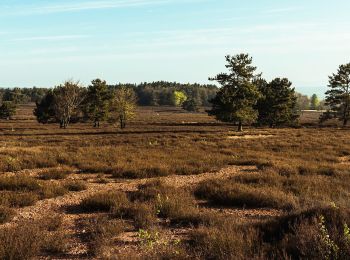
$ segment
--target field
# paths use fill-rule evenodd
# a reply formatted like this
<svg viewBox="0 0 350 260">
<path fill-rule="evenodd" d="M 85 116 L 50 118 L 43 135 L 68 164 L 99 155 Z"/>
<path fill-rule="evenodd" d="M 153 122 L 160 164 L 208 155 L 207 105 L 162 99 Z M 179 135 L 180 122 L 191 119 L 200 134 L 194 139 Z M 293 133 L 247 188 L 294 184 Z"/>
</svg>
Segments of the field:
<svg viewBox="0 0 350 260">
<path fill-rule="evenodd" d="M 0 123 L 0 246 L 0 259 L 246 259 L 337 259 L 350 259 L 350 214 L 348 207 L 350 200 L 350 130 L 333 127 L 317 127 L 318 113 L 304 112 L 300 127 L 289 129 L 246 128 L 244 133 L 237 133 L 234 126 L 217 122 L 203 113 L 188 113 L 173 107 L 148 107 L 140 108 L 135 119 L 122 131 L 115 126 L 104 124 L 98 129 L 89 124 L 75 124 L 66 129 L 59 129 L 58 125 L 39 125 L 32 116 L 33 105 L 21 106 L 14 120 Z"/>
</svg>

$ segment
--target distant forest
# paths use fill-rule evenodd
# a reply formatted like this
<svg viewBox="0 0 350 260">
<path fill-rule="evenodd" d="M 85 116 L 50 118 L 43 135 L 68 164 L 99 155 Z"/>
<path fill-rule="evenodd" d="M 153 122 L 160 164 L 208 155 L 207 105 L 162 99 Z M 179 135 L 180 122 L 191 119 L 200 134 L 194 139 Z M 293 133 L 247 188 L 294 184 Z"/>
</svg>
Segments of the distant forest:
<svg viewBox="0 0 350 260">
<path fill-rule="evenodd" d="M 175 92 L 183 92 L 187 98 L 195 101 L 197 105 L 206 107 L 210 106 L 209 100 L 215 97 L 218 90 L 218 86 L 211 84 L 183 84 L 175 82 L 157 81 L 157 82 L 134 84 L 124 84 L 120 83 L 115 85 L 107 85 L 111 90 L 122 87 L 129 87 L 133 89 L 137 95 L 138 105 L 143 106 L 176 106 L 176 101 L 173 96 Z M 30 88 L 0 88 L 0 101 L 12 101 L 17 104 L 35 102 L 40 102 L 41 100 L 46 94 L 50 88 L 43 88 L 34 87 Z M 318 106 L 316 108 L 311 97 L 298 93 L 296 93 L 297 99 L 297 110 L 318 109 L 325 109 L 324 104 L 321 100 L 317 102 Z"/>
</svg>

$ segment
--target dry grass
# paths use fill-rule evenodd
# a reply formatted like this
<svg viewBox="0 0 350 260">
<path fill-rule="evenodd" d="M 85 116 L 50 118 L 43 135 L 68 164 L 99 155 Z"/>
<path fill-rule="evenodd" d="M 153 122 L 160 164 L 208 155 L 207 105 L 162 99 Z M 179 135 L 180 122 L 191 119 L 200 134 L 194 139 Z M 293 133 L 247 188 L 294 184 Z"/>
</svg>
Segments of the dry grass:
<svg viewBox="0 0 350 260">
<path fill-rule="evenodd" d="M 71 192 L 81 191 L 95 185 L 124 184 L 136 182 L 136 179 L 169 176 L 177 174 L 186 175 L 215 171 L 228 165 L 252 165 L 258 167 L 252 172 L 238 171 L 227 180 L 206 180 L 197 186 L 186 189 L 166 185 L 159 180 L 149 182 L 128 193 L 118 191 L 97 193 L 86 198 L 80 205 L 85 210 L 83 214 L 99 220 L 89 220 L 86 227 L 91 254 L 99 255 L 121 245 L 114 244 L 116 237 L 127 229 L 137 232 L 140 228 L 147 231 L 162 230 L 170 243 L 159 243 L 151 250 L 147 250 L 140 244 L 135 245 L 140 251 L 138 256 L 156 259 L 287 259 L 312 258 L 347 259 L 349 250 L 347 238 L 344 234 L 345 224 L 350 224 L 347 208 L 350 200 L 350 133 L 348 129 L 318 128 L 314 115 L 304 115 L 303 121 L 309 128 L 281 129 L 262 129 L 248 128 L 244 134 L 232 132 L 233 126 L 216 122 L 203 113 L 185 113 L 175 108 L 141 108 L 137 118 L 123 131 L 104 123 L 98 130 L 89 124 L 75 124 L 65 131 L 54 125 L 39 125 L 32 119 L 8 121 L 0 122 L 3 137 L 0 141 L 0 171 L 7 174 L 0 175 L 0 222 L 10 221 L 16 208 L 32 205 L 38 200 L 55 197 Z M 64 227 L 47 228 L 37 224 L 2 229 L 0 233 L 0 259 L 26 259 L 46 254 L 53 258 L 65 251 Z M 230 215 L 232 208 L 243 211 L 248 208 L 257 212 L 262 208 L 266 211 L 280 208 L 283 216 L 250 219 L 240 216 Z M 336 252 L 321 238 L 324 234 L 320 227 L 320 219 L 323 215 L 330 239 L 340 248 Z M 55 168 L 55 170 L 44 170 L 38 177 L 28 177 L 26 172 L 34 172 L 39 168 Z M 188 235 L 170 234 L 166 233 L 178 228 L 190 231 Z M 169 237 L 180 237 L 181 243 L 175 244 Z M 36 237 L 41 237 L 50 243 L 42 244 Z M 51 234 L 55 234 L 60 239 L 52 240 Z M 211 202 L 203 207 L 203 202 L 196 199 Z"/>
</svg>

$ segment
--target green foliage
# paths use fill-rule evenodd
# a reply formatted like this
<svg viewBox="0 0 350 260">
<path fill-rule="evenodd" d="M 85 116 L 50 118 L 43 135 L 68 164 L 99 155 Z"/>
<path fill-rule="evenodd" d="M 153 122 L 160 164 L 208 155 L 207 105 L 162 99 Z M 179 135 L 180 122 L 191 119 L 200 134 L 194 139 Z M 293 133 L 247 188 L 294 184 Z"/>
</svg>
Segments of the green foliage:
<svg viewBox="0 0 350 260">
<path fill-rule="evenodd" d="M 109 106 L 111 95 L 107 85 L 106 81 L 102 81 L 101 79 L 96 79 L 91 82 L 92 83 L 88 88 L 83 110 L 85 115 L 94 122 L 94 127 L 99 127 L 101 121 L 106 120 L 108 115 L 109 110 Z"/>
<path fill-rule="evenodd" d="M 311 97 L 310 105 L 310 109 L 313 110 L 318 110 L 320 105 L 320 102 L 317 95 L 315 94 L 314 93 Z"/>
<path fill-rule="evenodd" d="M 183 102 L 182 107 L 185 110 L 191 112 L 198 112 L 199 110 L 198 105 L 196 100 L 191 98 L 192 99 L 187 99 L 187 100 Z"/>
<path fill-rule="evenodd" d="M 325 254 L 326 259 L 337 259 L 339 248 L 335 243 L 330 237 L 329 233 L 325 224 L 325 220 L 324 216 L 321 215 L 319 218 L 319 229 L 321 237 L 321 241 L 324 245 L 326 249 L 325 251 L 326 255 Z"/>
<path fill-rule="evenodd" d="M 175 106 L 182 106 L 183 103 L 187 100 L 187 96 L 181 91 L 174 91 L 173 96 L 173 102 Z"/>
<path fill-rule="evenodd" d="M 79 82 L 67 81 L 63 83 L 65 84 L 55 87 L 53 90 L 49 91 L 41 101 L 36 103 L 36 109 L 34 110 L 34 114 L 37 118 L 38 122 L 43 123 L 59 122 L 61 128 L 66 128 L 74 117 L 77 117 L 79 110 L 81 104 L 84 99 L 84 90 Z"/>
<path fill-rule="evenodd" d="M 254 108 L 260 95 L 257 87 L 253 80 L 259 75 L 255 75 L 256 67 L 252 67 L 252 58 L 247 54 L 240 54 L 232 57 L 228 55 L 226 58 L 227 63 L 226 67 L 229 71 L 229 73 L 222 73 L 211 79 L 220 82 L 221 88 L 215 98 L 210 101 L 212 104 L 212 109 L 208 111 L 209 115 L 215 116 L 218 120 L 226 122 L 238 123 L 238 130 L 242 131 L 242 124 L 254 122 L 257 118 L 258 114 Z"/>
<path fill-rule="evenodd" d="M 34 110 L 34 114 L 36 117 L 38 122 L 44 124 L 48 123 L 55 122 L 57 121 L 55 116 L 54 103 L 54 94 L 52 90 L 49 90 L 46 95 L 42 98 L 40 102 L 36 101 L 36 107 Z"/>
<path fill-rule="evenodd" d="M 259 125 L 268 125 L 271 127 L 283 125 L 288 125 L 293 124 L 298 117 L 296 113 L 296 98 L 294 88 L 291 88 L 292 83 L 288 79 L 284 78 L 277 78 L 266 84 L 266 81 L 262 80 L 257 81 L 262 96 L 259 100 L 257 106 L 259 114 L 258 121 Z"/>
<path fill-rule="evenodd" d="M 329 89 L 326 93 L 326 105 L 329 105 L 330 109 L 321 117 L 321 122 L 333 118 L 337 118 L 342 121 L 344 126 L 346 126 L 350 117 L 350 63 L 344 65 L 340 65 L 337 73 L 332 74 L 329 78 Z"/>
<path fill-rule="evenodd" d="M 195 99 L 198 105 L 205 106 L 210 106 L 209 100 L 213 98 L 216 94 L 218 89 L 215 85 L 189 84 L 183 84 L 174 82 L 158 81 L 159 82 L 143 83 L 136 85 L 129 86 L 135 89 L 138 99 L 138 104 L 141 106 L 163 106 L 165 105 L 170 106 L 174 105 L 173 93 L 176 91 L 182 92 L 186 95 L 188 99 Z"/>
<path fill-rule="evenodd" d="M 123 129 L 126 127 L 126 123 L 133 118 L 134 118 L 136 109 L 137 99 L 137 98 L 133 89 L 131 88 L 124 87 L 120 87 L 114 91 L 112 103 L 111 101 L 111 120 L 114 121 L 119 121 L 120 123 L 120 128 Z"/>
<path fill-rule="evenodd" d="M 10 101 L 3 101 L 2 105 L 0 107 L 0 118 L 2 119 L 6 119 L 8 120 L 12 118 L 16 113 L 16 104 L 14 102 Z"/>
</svg>

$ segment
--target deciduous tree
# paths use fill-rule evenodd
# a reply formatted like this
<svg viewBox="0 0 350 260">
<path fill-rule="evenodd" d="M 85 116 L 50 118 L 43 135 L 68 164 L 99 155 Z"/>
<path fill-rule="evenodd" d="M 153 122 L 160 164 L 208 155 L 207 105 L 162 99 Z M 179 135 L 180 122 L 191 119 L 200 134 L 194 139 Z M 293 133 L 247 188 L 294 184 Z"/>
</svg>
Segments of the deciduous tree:
<svg viewBox="0 0 350 260">
<path fill-rule="evenodd" d="M 126 127 L 126 123 L 135 116 L 135 112 L 136 108 L 137 100 L 134 90 L 132 88 L 124 87 L 119 87 L 121 88 L 117 88 L 113 94 L 113 98 L 111 104 L 111 117 L 112 121 L 119 121 L 120 125 L 120 128 L 123 129 Z"/>
<path fill-rule="evenodd" d="M 66 128 L 69 124 L 72 117 L 77 111 L 79 107 L 84 99 L 84 88 L 80 84 L 78 80 L 77 82 L 71 81 L 67 81 L 62 85 L 56 87 L 53 92 L 55 97 L 54 100 L 54 105 L 55 115 L 59 122 L 61 128 Z"/>
<path fill-rule="evenodd" d="M 311 97 L 310 104 L 310 109 L 313 110 L 318 110 L 319 108 L 320 102 L 317 95 L 315 94 L 314 93 Z"/>
<path fill-rule="evenodd" d="M 10 101 L 3 101 L 1 106 L 0 107 L 0 117 L 1 119 L 5 119 L 10 120 L 16 113 L 16 104 L 14 102 Z"/>
</svg>

